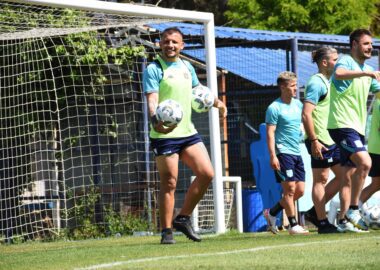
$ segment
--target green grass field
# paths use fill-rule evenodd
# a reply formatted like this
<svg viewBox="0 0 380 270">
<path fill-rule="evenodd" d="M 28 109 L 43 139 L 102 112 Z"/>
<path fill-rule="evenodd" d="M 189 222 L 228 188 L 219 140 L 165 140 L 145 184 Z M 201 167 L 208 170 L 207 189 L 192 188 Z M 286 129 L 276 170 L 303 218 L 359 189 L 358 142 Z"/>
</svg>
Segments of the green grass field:
<svg viewBox="0 0 380 270">
<path fill-rule="evenodd" d="M 177 245 L 159 245 L 160 236 L 109 238 L 105 239 L 78 241 L 63 241 L 47 243 L 33 242 L 15 245 L 0 245 L 0 270 L 68 269 L 190 269 L 312 269 L 380 269 L 380 263 L 380 231 L 371 231 L 371 233 L 319 235 L 314 232 L 307 236 L 291 236 L 285 231 L 276 236 L 269 233 L 247 233 L 241 234 L 234 232 L 216 236 L 203 236 L 203 241 L 199 243 L 191 242 L 181 235 L 176 235 Z"/>
</svg>

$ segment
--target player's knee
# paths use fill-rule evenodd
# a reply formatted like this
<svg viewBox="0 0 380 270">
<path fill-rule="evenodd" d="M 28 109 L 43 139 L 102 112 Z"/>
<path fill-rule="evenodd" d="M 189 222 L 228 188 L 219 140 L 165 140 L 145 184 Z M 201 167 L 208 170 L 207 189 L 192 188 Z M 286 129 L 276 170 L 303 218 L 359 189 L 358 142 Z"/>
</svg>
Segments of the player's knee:
<svg viewBox="0 0 380 270">
<path fill-rule="evenodd" d="M 298 190 L 294 193 L 297 195 L 294 195 L 298 198 L 297 199 L 303 196 L 304 194 L 304 190 Z"/>
<path fill-rule="evenodd" d="M 210 169 L 204 170 L 200 172 L 199 172 L 198 176 L 203 182 L 207 182 L 210 183 L 214 177 L 215 175 L 213 170 L 212 168 Z"/>
<path fill-rule="evenodd" d="M 364 172 L 367 176 L 370 170 L 372 165 L 371 160 L 367 160 L 363 161 L 363 162 L 359 164 L 358 168 L 360 168 L 363 172 L 363 174 Z"/>
<path fill-rule="evenodd" d="M 285 191 L 284 192 L 284 196 L 293 197 L 294 197 L 296 192 L 295 188 L 290 188 Z"/>
<path fill-rule="evenodd" d="M 207 174 L 207 179 L 208 177 L 209 181 L 213 181 L 211 180 L 213 179 L 215 175 L 213 170 L 211 170 L 213 169 L 209 170 Z"/>
<path fill-rule="evenodd" d="M 321 185 L 325 186 L 326 185 L 328 181 L 328 177 L 325 177 L 322 175 L 318 178 L 313 179 L 313 184 L 314 186 L 318 186 L 319 187 Z"/>
<path fill-rule="evenodd" d="M 165 186 L 168 191 L 172 191 L 176 189 L 177 179 L 173 177 L 169 178 L 168 178 L 166 182 L 166 185 Z"/>
</svg>

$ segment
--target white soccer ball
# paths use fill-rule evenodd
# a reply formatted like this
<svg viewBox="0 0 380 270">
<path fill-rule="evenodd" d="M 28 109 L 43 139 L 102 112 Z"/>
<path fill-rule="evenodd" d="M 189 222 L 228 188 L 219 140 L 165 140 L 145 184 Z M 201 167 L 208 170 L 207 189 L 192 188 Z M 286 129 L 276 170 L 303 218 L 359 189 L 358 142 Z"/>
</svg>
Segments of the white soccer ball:
<svg viewBox="0 0 380 270">
<path fill-rule="evenodd" d="M 164 122 L 164 125 L 168 127 L 175 125 L 180 123 L 183 117 L 183 112 L 182 108 L 180 104 L 174 100 L 170 99 L 168 99 L 159 103 L 158 108 L 157 106 L 156 112 L 157 120 Z"/>
<path fill-rule="evenodd" d="M 363 210 L 362 215 L 363 219 L 369 228 L 376 230 L 379 230 L 380 228 L 380 207 L 378 206 L 372 206 L 367 209 Z"/>
<path fill-rule="evenodd" d="M 192 89 L 192 109 L 196 112 L 200 113 L 209 111 L 212 106 L 213 106 L 215 98 L 213 94 L 209 88 L 200 84 Z"/>
</svg>

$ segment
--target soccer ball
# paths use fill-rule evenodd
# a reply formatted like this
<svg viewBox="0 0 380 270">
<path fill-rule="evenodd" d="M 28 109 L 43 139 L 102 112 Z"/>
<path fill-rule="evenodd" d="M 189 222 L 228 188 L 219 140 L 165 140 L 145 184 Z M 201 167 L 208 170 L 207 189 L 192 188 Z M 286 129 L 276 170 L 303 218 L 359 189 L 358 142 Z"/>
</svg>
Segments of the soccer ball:
<svg viewBox="0 0 380 270">
<path fill-rule="evenodd" d="M 378 206 L 372 206 L 367 209 L 363 210 L 362 215 L 363 219 L 369 228 L 376 230 L 379 230 L 380 228 L 380 207 Z"/>
<path fill-rule="evenodd" d="M 192 108 L 195 112 L 200 113 L 209 111 L 212 106 L 213 106 L 215 98 L 213 94 L 208 87 L 202 85 L 198 85 L 192 89 Z"/>
<path fill-rule="evenodd" d="M 164 125 L 168 127 L 175 125 L 181 122 L 181 121 L 183 117 L 183 112 L 182 108 L 180 104 L 174 100 L 170 99 L 168 99 L 159 103 L 158 108 L 157 106 L 156 112 L 157 120 L 164 122 Z"/>
</svg>

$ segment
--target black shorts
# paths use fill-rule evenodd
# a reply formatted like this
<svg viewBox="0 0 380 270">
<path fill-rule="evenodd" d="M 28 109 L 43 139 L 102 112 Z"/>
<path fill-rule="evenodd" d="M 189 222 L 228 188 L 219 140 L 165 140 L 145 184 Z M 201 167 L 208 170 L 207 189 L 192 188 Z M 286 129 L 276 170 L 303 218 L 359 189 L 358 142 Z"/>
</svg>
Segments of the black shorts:
<svg viewBox="0 0 380 270">
<path fill-rule="evenodd" d="M 328 150 L 322 152 L 323 159 L 316 159 L 316 158 L 312 156 L 311 149 L 311 142 L 309 139 L 305 140 L 305 145 L 311 157 L 311 167 L 314 168 L 329 168 L 334 166 L 340 162 L 340 152 L 339 147 L 335 144 L 329 146 L 320 141 L 319 142 L 325 146 Z"/>
<path fill-rule="evenodd" d="M 150 138 L 151 142 L 151 147 L 155 156 L 166 155 L 170 155 L 175 153 L 179 153 L 185 148 L 189 146 L 193 145 L 197 143 L 202 142 L 202 140 L 198 133 L 188 137 L 176 138 L 161 138 L 163 139 Z"/>
<path fill-rule="evenodd" d="M 277 182 L 280 183 L 286 181 L 305 181 L 305 175 L 304 164 L 301 156 L 289 154 L 278 154 L 277 157 L 279 161 L 280 165 L 280 171 L 276 171 L 275 174 Z"/>
<path fill-rule="evenodd" d="M 339 147 L 340 151 L 340 162 L 342 166 L 346 166 L 355 167 L 355 164 L 350 160 L 350 156 L 355 153 L 362 151 L 368 151 L 364 145 L 365 140 L 363 135 L 359 134 L 356 130 L 349 128 L 341 128 L 339 129 L 328 129 L 330 136 Z"/>
<path fill-rule="evenodd" d="M 369 175 L 371 177 L 380 177 L 380 155 L 371 153 L 369 153 L 370 156 L 372 160 L 372 166 L 370 170 Z"/>
</svg>

